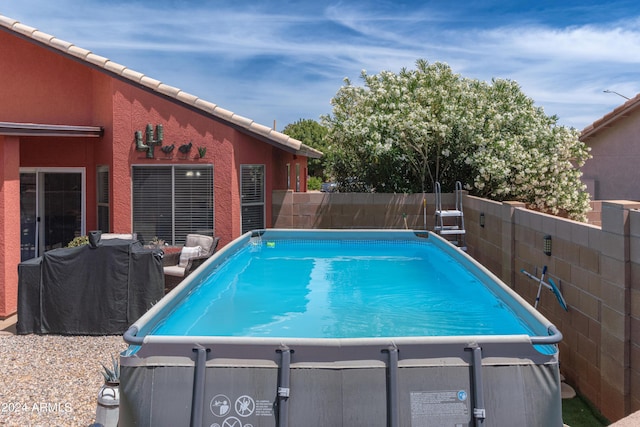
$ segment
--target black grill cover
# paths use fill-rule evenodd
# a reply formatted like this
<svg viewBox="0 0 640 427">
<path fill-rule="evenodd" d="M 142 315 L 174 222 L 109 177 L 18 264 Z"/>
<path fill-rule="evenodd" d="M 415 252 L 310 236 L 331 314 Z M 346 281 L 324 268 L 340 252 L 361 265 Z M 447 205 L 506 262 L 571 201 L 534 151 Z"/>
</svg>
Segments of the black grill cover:
<svg viewBox="0 0 640 427">
<path fill-rule="evenodd" d="M 118 239 L 107 239 L 99 242 L 97 246 L 84 245 L 79 247 L 57 249 L 45 252 L 43 256 L 19 264 L 18 310 L 17 333 L 21 334 L 36 333 L 40 334 L 93 335 L 104 335 L 121 334 L 164 295 L 164 277 L 162 263 L 162 251 L 147 249 L 138 241 Z"/>
</svg>

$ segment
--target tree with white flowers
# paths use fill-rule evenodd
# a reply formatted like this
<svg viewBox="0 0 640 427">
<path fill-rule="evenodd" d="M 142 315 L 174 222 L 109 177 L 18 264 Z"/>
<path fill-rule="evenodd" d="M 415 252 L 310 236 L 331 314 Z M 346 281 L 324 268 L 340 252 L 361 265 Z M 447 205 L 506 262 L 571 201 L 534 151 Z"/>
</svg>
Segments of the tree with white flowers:
<svg viewBox="0 0 640 427">
<path fill-rule="evenodd" d="M 332 101 L 333 113 L 322 118 L 322 124 L 327 127 L 328 163 L 333 175 L 344 189 L 384 192 L 433 192 L 435 181 L 440 182 L 444 191 L 452 190 L 456 181 L 461 181 L 471 194 L 498 200 L 515 200 L 524 202 L 533 209 L 583 220 L 589 208 L 589 197 L 581 181 L 579 168 L 589 158 L 588 149 L 578 138 L 579 134 L 575 129 L 557 125 L 557 117 L 545 115 L 514 81 L 496 79 L 488 83 L 454 74 L 448 65 L 418 60 L 416 70 L 403 69 L 399 73 L 385 72 L 373 76 L 362 71 L 363 87 L 355 86 L 347 79 Z"/>
</svg>

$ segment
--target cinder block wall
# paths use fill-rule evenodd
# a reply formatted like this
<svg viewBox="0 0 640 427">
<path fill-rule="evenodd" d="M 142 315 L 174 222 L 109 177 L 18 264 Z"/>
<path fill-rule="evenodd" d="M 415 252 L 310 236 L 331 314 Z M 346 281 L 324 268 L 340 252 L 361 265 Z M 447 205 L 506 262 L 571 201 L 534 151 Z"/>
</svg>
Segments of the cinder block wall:
<svg viewBox="0 0 640 427">
<path fill-rule="evenodd" d="M 628 296 L 626 296 L 629 314 L 628 328 L 629 342 L 629 384 L 630 406 L 632 411 L 640 409 L 640 211 L 634 209 L 629 211 L 629 287 Z"/>
<path fill-rule="evenodd" d="M 273 216 L 273 228 L 290 228 L 303 229 L 307 228 L 324 229 L 380 228 L 385 229 L 400 229 L 405 228 L 414 229 L 425 229 L 425 204 L 426 206 L 426 222 L 429 229 L 433 229 L 435 196 L 431 193 L 423 195 L 419 194 L 352 193 L 327 193 L 313 192 L 299 193 L 287 190 L 283 191 L 274 191 L 272 195 Z M 454 194 L 442 194 L 443 207 L 451 208 L 455 202 Z"/>
<path fill-rule="evenodd" d="M 639 203 L 624 201 L 601 201 L 601 226 L 577 222 L 525 209 L 522 203 L 498 203 L 467 195 L 464 200 L 468 253 L 485 265 L 533 305 L 538 285 L 521 273 L 523 269 L 539 276 L 544 265 L 548 266 L 548 274 L 560 287 L 569 306 L 568 313 L 562 309 L 551 292 L 543 289 L 538 309 L 563 332 L 564 338 L 560 345 L 561 370 L 569 381 L 600 410 L 612 422 L 640 409 L 640 220 Z M 550 256 L 543 254 L 544 235 L 552 236 L 552 252 Z M 485 228 L 478 226 L 481 212 L 485 217 Z"/>
<path fill-rule="evenodd" d="M 548 274 L 560 287 L 569 306 L 568 313 L 562 309 L 551 292 L 544 288 L 538 308 L 565 335 L 560 347 L 561 369 L 567 379 L 612 422 L 640 409 L 640 210 L 640 203 L 625 201 L 609 201 L 598 203 L 601 210 L 601 226 L 596 225 L 600 218 L 590 219 L 590 225 L 528 210 L 519 202 L 497 202 L 466 195 L 463 199 L 468 253 L 488 268 L 533 305 L 538 285 L 521 273 L 523 269 L 539 276 L 543 266 L 547 264 Z M 296 193 L 289 191 L 273 192 L 273 228 L 406 228 L 417 229 L 425 229 L 425 201 L 427 229 L 433 229 L 434 195 L 327 193 Z M 544 255 L 543 248 L 545 234 L 551 236 L 552 255 Z M 443 194 L 443 208 L 452 208 L 455 199 L 453 194 Z M 479 226 L 482 213 L 484 227 Z"/>
</svg>

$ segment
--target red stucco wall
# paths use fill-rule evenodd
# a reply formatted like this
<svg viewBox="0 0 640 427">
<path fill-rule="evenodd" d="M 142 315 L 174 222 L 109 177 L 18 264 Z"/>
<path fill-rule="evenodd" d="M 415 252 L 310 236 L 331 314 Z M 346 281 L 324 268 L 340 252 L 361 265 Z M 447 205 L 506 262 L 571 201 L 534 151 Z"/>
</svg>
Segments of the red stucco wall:
<svg viewBox="0 0 640 427">
<path fill-rule="evenodd" d="M 213 164 L 214 172 L 215 202 L 215 232 L 221 239 L 221 244 L 226 244 L 241 233 L 240 187 L 239 176 L 241 164 L 266 164 L 266 202 L 269 207 L 271 199 L 274 148 L 268 144 L 255 139 L 211 118 L 124 82 L 113 80 L 113 139 L 114 143 L 113 160 L 113 188 L 119 190 L 114 193 L 114 228 L 124 230 L 131 225 L 130 193 L 131 189 L 130 165 L 153 164 Z M 144 132 L 147 123 L 163 125 L 164 137 L 163 145 L 176 145 L 169 158 L 156 147 L 154 160 L 146 158 L 146 153 L 135 150 L 134 137 L 135 130 Z M 189 142 L 193 144 L 191 151 L 187 157 L 178 152 L 178 147 Z M 291 154 L 275 149 L 282 158 L 294 159 Z M 205 158 L 199 158 L 198 147 L 207 147 Z M 271 224 L 271 210 L 266 208 L 266 223 Z"/>
<path fill-rule="evenodd" d="M 92 80 L 94 74 L 90 69 L 49 50 L 38 46 L 0 30 L 0 75 L 2 79 L 0 86 L 0 121 L 80 125 L 96 125 L 93 123 Z"/>
<path fill-rule="evenodd" d="M 291 186 L 295 187 L 295 163 L 301 164 L 302 189 L 306 188 L 306 158 L 296 156 L 243 133 L 204 113 L 94 68 L 86 63 L 0 30 L 0 121 L 68 125 L 102 126 L 104 130 L 102 138 L 42 137 L 25 137 L 2 140 L 6 147 L 4 158 L 15 162 L 4 172 L 5 182 L 0 192 L 0 203 L 19 205 L 19 167 L 83 167 L 86 171 L 86 230 L 96 229 L 96 166 L 107 165 L 111 173 L 111 192 L 110 197 L 112 232 L 127 233 L 132 231 L 131 202 L 131 166 L 146 164 L 214 164 L 215 234 L 220 236 L 222 246 L 241 234 L 240 185 L 240 164 L 264 164 L 266 176 L 266 227 L 271 224 L 271 194 L 274 189 L 286 189 L 286 163 L 291 164 Z M 20 227 L 19 210 L 13 209 L 15 215 L 3 216 L 4 241 L 0 246 L 0 319 L 16 310 L 17 283 L 16 266 L 19 261 Z M 145 152 L 135 151 L 134 131 L 144 131 L 148 123 L 164 126 L 164 145 L 176 144 L 172 156 L 168 157 L 156 147 L 155 159 L 147 159 Z M 176 147 L 191 141 L 194 145 L 188 157 L 181 155 Z M 198 158 L 198 147 L 207 147 L 205 158 Z M 15 255 L 7 256 L 6 248 L 16 249 Z"/>
<path fill-rule="evenodd" d="M 0 242 L 0 318 L 16 311 L 17 303 L 17 265 L 20 261 L 20 212 L 17 208 L 20 204 L 20 190 L 18 162 L 19 158 L 19 139 L 15 137 L 6 137 L 0 136 L 0 179 L 2 179 L 2 187 L 0 191 L 0 231 L 1 235 Z"/>
</svg>

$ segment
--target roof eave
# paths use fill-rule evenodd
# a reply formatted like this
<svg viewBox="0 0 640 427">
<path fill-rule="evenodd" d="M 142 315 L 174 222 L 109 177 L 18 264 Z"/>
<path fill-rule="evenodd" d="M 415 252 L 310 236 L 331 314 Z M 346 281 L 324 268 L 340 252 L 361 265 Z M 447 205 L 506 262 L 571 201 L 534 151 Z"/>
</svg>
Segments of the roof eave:
<svg viewBox="0 0 640 427">
<path fill-rule="evenodd" d="M 307 146 L 303 144 L 300 151 L 300 155 L 305 156 L 309 158 L 319 159 L 320 158 L 324 155 L 322 152 L 311 147 Z"/>
<path fill-rule="evenodd" d="M 0 122 L 0 135 L 11 136 L 38 136 L 61 137 L 79 137 L 98 138 L 102 136 L 104 132 L 104 128 L 97 126 L 83 126 L 61 125 L 26 123 L 4 122 Z"/>
<path fill-rule="evenodd" d="M 629 100 L 601 118 L 597 120 L 590 125 L 583 129 L 579 138 L 583 142 L 587 139 L 595 136 L 598 132 L 611 127 L 617 122 L 622 119 L 629 117 L 636 109 L 640 107 L 640 93 L 633 98 Z"/>
</svg>

